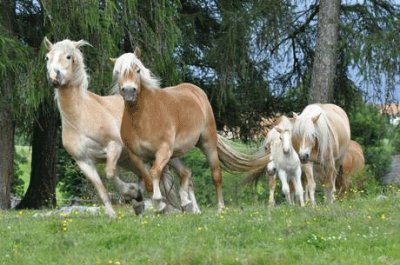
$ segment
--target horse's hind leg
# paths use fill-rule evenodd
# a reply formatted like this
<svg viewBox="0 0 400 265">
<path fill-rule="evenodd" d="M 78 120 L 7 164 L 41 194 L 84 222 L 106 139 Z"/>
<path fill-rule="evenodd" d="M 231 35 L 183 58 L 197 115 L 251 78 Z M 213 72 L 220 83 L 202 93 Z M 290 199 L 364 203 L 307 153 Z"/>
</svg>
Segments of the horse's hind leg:
<svg viewBox="0 0 400 265">
<path fill-rule="evenodd" d="M 199 143 L 200 148 L 206 156 L 210 165 L 211 170 L 211 174 L 213 178 L 214 185 L 216 190 L 218 210 L 221 211 L 225 208 L 224 203 L 222 189 L 222 176 L 221 167 L 218 155 L 217 148 L 217 135 L 214 137 L 205 137 L 203 134 Z"/>
<path fill-rule="evenodd" d="M 95 165 L 91 162 L 80 161 L 76 161 L 79 167 L 87 178 L 90 180 L 95 187 L 98 194 L 102 201 L 105 206 L 106 214 L 110 217 L 115 218 L 116 214 L 112 206 L 108 193 L 103 184 L 96 170 L 96 169 Z"/>
<path fill-rule="evenodd" d="M 201 212 L 197 203 L 194 192 L 194 188 L 191 175 L 192 175 L 191 171 L 186 167 L 180 159 L 176 158 L 170 160 L 170 165 L 177 171 L 180 176 L 181 180 L 180 191 L 179 190 L 181 201 L 181 205 L 184 211 L 187 211 L 195 213 L 199 213 Z"/>
<path fill-rule="evenodd" d="M 332 204 L 335 200 L 335 191 L 336 191 L 335 187 L 336 175 L 336 171 L 331 168 L 330 168 L 326 170 L 327 172 L 326 176 L 324 180 L 325 198 L 325 199 L 328 204 Z"/>
<path fill-rule="evenodd" d="M 122 151 L 122 147 L 119 143 L 111 142 L 107 147 L 107 154 L 106 167 L 105 169 L 107 178 L 111 180 L 117 188 L 118 190 L 125 198 L 136 199 L 140 198 L 142 194 L 141 193 L 139 186 L 133 183 L 127 183 L 121 180 L 116 174 L 116 169 L 117 163 Z"/>
</svg>

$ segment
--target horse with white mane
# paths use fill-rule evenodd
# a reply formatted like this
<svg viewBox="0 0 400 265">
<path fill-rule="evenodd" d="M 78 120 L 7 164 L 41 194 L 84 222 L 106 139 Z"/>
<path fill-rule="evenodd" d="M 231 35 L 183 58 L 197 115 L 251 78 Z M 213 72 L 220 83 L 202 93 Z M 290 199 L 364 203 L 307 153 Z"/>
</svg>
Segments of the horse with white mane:
<svg viewBox="0 0 400 265">
<path fill-rule="evenodd" d="M 272 161 L 267 165 L 267 171 L 269 176 L 270 192 L 269 202 L 272 206 L 274 203 L 274 195 L 275 183 L 270 179 L 275 177 L 272 173 L 274 172 L 274 168 L 280 179 L 282 184 L 282 191 L 285 196 L 288 203 L 290 204 L 294 204 L 291 194 L 288 181 L 294 185 L 295 194 L 301 206 L 304 206 L 303 191 L 301 180 L 301 173 L 300 160 L 292 144 L 292 135 L 293 123 L 289 118 L 283 115 L 281 116 L 279 124 L 272 129 L 267 135 L 263 145 L 267 148 L 270 148 Z"/>
<path fill-rule="evenodd" d="M 105 206 L 106 212 L 111 218 L 116 216 L 107 191 L 102 182 L 96 168 L 97 163 L 106 163 L 105 169 L 107 178 L 113 181 L 119 191 L 125 196 L 135 199 L 141 199 L 141 188 L 132 183 L 126 183 L 116 176 L 116 166 L 121 166 L 134 172 L 143 177 L 148 191 L 152 191 L 152 185 L 151 180 L 145 178 L 147 174 L 147 169 L 144 165 L 140 168 L 133 165 L 129 159 L 121 138 L 120 133 L 124 103 L 121 95 L 101 96 L 88 91 L 88 76 L 86 72 L 83 56 L 79 48 L 89 44 L 83 40 L 79 41 L 64 40 L 53 44 L 48 39 L 44 38 L 45 45 L 49 51 L 46 56 L 47 66 L 47 77 L 55 89 L 55 96 L 62 120 L 62 142 L 68 153 L 72 156 L 83 173 L 92 183 Z M 179 160 L 175 159 L 170 163 L 180 174 L 190 178 L 190 172 Z M 164 174 L 163 180 L 165 184 L 164 194 L 174 201 L 175 192 L 169 192 L 171 180 L 169 174 Z M 190 194 L 194 203 L 194 211 L 199 211 L 194 195 L 191 189 Z"/>
<path fill-rule="evenodd" d="M 206 94 L 198 87 L 192 84 L 184 83 L 171 87 L 161 89 L 159 80 L 143 64 L 140 60 L 140 52 L 137 48 L 134 53 L 126 53 L 116 59 L 113 71 L 117 89 L 125 100 L 125 107 L 121 127 L 121 136 L 128 149 L 132 161 L 139 165 L 145 162 L 151 162 L 150 176 L 153 181 L 154 192 L 153 201 L 155 208 L 161 211 L 164 206 L 158 189 L 160 174 L 167 162 L 172 158 L 183 155 L 196 146 L 205 154 L 209 162 L 216 192 L 218 209 L 222 210 L 224 206 L 222 191 L 222 177 L 220 160 L 232 171 L 245 171 L 258 170 L 265 167 L 265 163 L 269 161 L 267 156 L 256 157 L 244 155 L 232 149 L 216 131 L 216 124 L 212 108 Z M 180 194 L 182 203 L 191 203 L 187 195 L 187 178 L 181 178 Z"/>
<path fill-rule="evenodd" d="M 315 182 L 313 174 L 313 163 L 317 163 L 321 168 L 325 175 L 320 178 L 325 189 L 326 202 L 331 203 L 335 200 L 335 182 L 337 173 L 342 163 L 350 142 L 350 129 L 349 120 L 344 110 L 338 106 L 333 104 L 310 104 L 298 115 L 294 113 L 293 143 L 296 150 L 302 163 L 302 169 L 307 177 L 306 194 L 310 196 L 311 203 L 315 205 Z"/>
</svg>

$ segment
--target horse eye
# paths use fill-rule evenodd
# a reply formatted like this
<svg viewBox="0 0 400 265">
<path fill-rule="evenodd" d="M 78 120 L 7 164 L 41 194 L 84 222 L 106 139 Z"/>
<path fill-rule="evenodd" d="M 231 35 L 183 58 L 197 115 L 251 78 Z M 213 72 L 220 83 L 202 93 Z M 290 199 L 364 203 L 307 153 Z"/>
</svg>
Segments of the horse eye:
<svg viewBox="0 0 400 265">
<path fill-rule="evenodd" d="M 140 74 L 140 68 L 135 71 L 139 74 Z"/>
<path fill-rule="evenodd" d="M 48 56 L 45 56 L 44 60 L 47 61 L 49 60 Z"/>
<path fill-rule="evenodd" d="M 71 55 L 67 55 L 66 58 L 67 59 L 69 60 L 73 57 Z"/>
</svg>

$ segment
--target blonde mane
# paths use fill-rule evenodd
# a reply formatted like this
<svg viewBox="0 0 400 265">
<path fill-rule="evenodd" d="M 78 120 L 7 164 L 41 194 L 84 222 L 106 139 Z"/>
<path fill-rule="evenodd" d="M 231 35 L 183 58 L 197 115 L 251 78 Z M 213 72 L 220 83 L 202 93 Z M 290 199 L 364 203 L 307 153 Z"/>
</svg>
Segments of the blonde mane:
<svg viewBox="0 0 400 265">
<path fill-rule="evenodd" d="M 113 94 L 118 93 L 119 88 L 118 87 L 117 81 L 120 75 L 124 75 L 128 73 L 132 70 L 133 66 L 138 66 L 140 70 L 140 78 L 141 84 L 147 88 L 155 89 L 159 89 L 161 83 L 160 79 L 153 74 L 149 69 L 145 67 L 139 58 L 133 53 L 125 53 L 118 58 L 115 63 L 113 71 L 113 77 L 115 84 L 113 85 L 111 93 Z"/>
<path fill-rule="evenodd" d="M 325 165 L 331 165 L 335 170 L 335 165 L 334 150 L 335 146 L 338 150 L 338 143 L 336 140 L 336 136 L 333 130 L 327 115 L 325 111 L 321 108 L 319 104 L 313 104 L 306 107 L 301 114 L 297 118 L 296 122 L 293 129 L 293 133 L 294 137 L 304 137 L 308 141 L 312 141 L 316 139 L 318 146 L 319 163 L 324 166 Z M 311 120 L 315 117 L 320 114 L 317 122 L 315 123 Z"/>
</svg>

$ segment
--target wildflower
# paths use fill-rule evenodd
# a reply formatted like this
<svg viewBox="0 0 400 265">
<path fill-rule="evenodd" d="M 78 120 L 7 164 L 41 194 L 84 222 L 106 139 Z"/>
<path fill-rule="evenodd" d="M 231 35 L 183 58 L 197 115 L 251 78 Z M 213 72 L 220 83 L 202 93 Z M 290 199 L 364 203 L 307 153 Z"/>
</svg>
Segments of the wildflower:
<svg viewBox="0 0 400 265">
<path fill-rule="evenodd" d="M 385 220 L 386 219 L 385 214 L 382 214 L 381 217 L 382 220 Z"/>
</svg>

